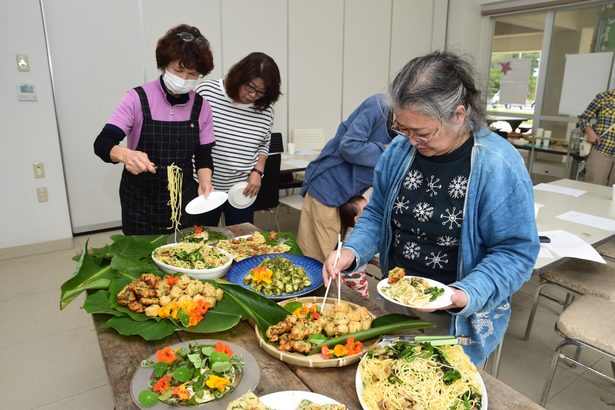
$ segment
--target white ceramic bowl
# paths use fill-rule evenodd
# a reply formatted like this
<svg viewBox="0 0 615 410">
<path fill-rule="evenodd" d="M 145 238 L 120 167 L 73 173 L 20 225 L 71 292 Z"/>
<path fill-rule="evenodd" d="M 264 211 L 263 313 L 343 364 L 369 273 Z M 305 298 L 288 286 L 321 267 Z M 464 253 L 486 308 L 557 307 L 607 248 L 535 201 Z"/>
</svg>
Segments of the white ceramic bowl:
<svg viewBox="0 0 615 410">
<path fill-rule="evenodd" d="M 171 274 L 176 273 L 184 273 L 196 279 L 214 279 L 224 277 L 233 260 L 233 255 L 225 250 L 218 248 L 214 248 L 228 257 L 228 261 L 223 265 L 215 268 L 205 269 L 191 269 L 172 266 L 157 260 L 154 255 L 157 250 L 164 248 L 172 247 L 178 244 L 174 243 L 161 246 L 157 248 L 152 252 L 151 257 L 153 261 L 163 272 Z"/>
</svg>

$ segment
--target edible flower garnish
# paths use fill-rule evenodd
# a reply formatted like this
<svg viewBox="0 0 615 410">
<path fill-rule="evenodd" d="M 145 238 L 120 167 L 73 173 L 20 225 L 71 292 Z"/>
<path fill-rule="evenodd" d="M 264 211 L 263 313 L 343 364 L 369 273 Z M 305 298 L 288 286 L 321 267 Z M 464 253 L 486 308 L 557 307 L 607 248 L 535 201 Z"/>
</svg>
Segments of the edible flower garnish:
<svg viewBox="0 0 615 410">
<path fill-rule="evenodd" d="M 208 387 L 212 389 L 216 389 L 221 392 L 224 392 L 226 384 L 227 385 L 231 383 L 228 379 L 216 376 L 217 375 L 210 375 L 205 383 Z"/>
<path fill-rule="evenodd" d="M 156 357 L 158 362 L 169 364 L 173 363 L 176 359 L 176 355 L 172 352 L 169 346 L 168 346 L 163 349 L 156 352 Z"/>
<path fill-rule="evenodd" d="M 216 352 L 221 352 L 226 353 L 230 358 L 233 354 L 233 352 L 231 348 L 227 345 L 220 341 L 219 340 L 216 344 L 215 349 Z"/>
<path fill-rule="evenodd" d="M 157 313 L 159 317 L 164 318 L 170 317 L 174 319 L 181 319 L 184 326 L 191 327 L 196 326 L 203 318 L 211 306 L 208 302 L 201 300 L 194 301 L 193 299 L 185 298 L 178 301 L 172 301 L 165 306 L 158 309 Z M 185 318 L 182 318 L 182 314 L 179 312 L 183 310 L 185 314 Z"/>
<path fill-rule="evenodd" d="M 186 384 L 184 383 L 173 389 L 173 395 L 177 396 L 180 400 L 188 400 L 190 397 L 190 393 L 186 388 Z"/>
<path fill-rule="evenodd" d="M 269 284 L 272 282 L 271 278 L 273 273 L 271 269 L 264 267 L 256 267 L 251 270 L 252 276 L 252 281 L 258 283 L 263 282 Z"/>
<path fill-rule="evenodd" d="M 354 342 L 354 336 L 350 336 L 347 341 L 346 345 L 337 344 L 333 349 L 329 349 L 326 345 L 321 345 L 321 352 L 324 359 L 330 359 L 332 355 L 336 357 L 340 357 L 349 356 L 362 352 L 362 343 L 359 341 Z"/>
<path fill-rule="evenodd" d="M 194 225 L 194 229 L 195 233 L 202 233 L 204 230 L 201 226 L 197 225 Z"/>
<path fill-rule="evenodd" d="M 159 393 L 164 393 L 168 390 L 170 389 L 170 381 L 171 377 L 169 376 L 163 376 L 154 384 L 153 389 L 153 391 Z"/>
<path fill-rule="evenodd" d="M 171 287 L 172 287 L 179 281 L 180 277 L 178 276 L 166 275 L 163 280 Z"/>
<path fill-rule="evenodd" d="M 308 307 L 306 305 L 302 305 L 301 307 L 296 309 L 292 314 L 297 317 L 299 318 L 303 318 L 312 319 L 316 320 L 320 318 L 320 315 L 317 310 L 315 305 Z"/>
</svg>

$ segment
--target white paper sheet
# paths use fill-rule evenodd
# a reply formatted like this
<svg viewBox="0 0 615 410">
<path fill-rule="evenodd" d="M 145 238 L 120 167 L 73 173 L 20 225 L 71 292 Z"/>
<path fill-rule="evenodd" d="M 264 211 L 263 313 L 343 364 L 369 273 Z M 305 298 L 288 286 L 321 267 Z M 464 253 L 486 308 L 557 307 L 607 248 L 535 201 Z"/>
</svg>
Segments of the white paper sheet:
<svg viewBox="0 0 615 410">
<path fill-rule="evenodd" d="M 295 168 L 306 168 L 309 163 L 309 161 L 301 160 L 285 160 L 284 163 L 288 165 L 290 165 Z"/>
<path fill-rule="evenodd" d="M 306 156 L 314 156 L 319 154 L 319 151 L 310 149 L 301 148 L 297 148 L 295 152 L 295 155 Z"/>
<path fill-rule="evenodd" d="M 559 219 L 581 224 L 604 230 L 611 231 L 615 231 L 615 220 L 575 211 L 569 211 L 559 215 L 555 217 Z"/>
<path fill-rule="evenodd" d="M 552 241 L 549 243 L 541 244 L 541 252 L 543 247 L 548 251 L 552 252 L 561 257 L 570 257 L 598 262 L 602 263 L 606 263 L 597 251 L 590 245 L 584 241 L 578 236 L 563 230 L 555 230 L 549 231 L 539 232 L 539 235 L 548 237 Z"/>
<path fill-rule="evenodd" d="M 537 218 L 540 209 L 546 205 L 539 203 L 534 203 L 535 218 Z"/>
<path fill-rule="evenodd" d="M 554 257 L 554 255 L 550 252 L 548 248 L 548 244 L 541 244 L 540 249 L 538 256 L 538 257 L 545 258 L 553 259 Z"/>
<path fill-rule="evenodd" d="M 534 186 L 534 190 L 537 190 L 562 194 L 577 197 L 583 195 L 588 191 L 581 190 L 550 184 L 541 183 Z"/>
</svg>

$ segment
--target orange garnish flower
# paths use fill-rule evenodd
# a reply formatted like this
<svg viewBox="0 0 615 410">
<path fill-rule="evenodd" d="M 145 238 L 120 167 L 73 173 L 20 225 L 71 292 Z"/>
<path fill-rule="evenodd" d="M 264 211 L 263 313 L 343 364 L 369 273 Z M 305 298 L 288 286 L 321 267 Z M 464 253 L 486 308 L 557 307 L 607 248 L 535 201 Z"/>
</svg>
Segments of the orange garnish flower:
<svg viewBox="0 0 615 410">
<path fill-rule="evenodd" d="M 362 352 L 362 343 L 359 341 L 355 342 L 353 336 L 350 336 L 347 341 L 346 345 L 337 344 L 332 350 L 325 345 L 321 345 L 321 352 L 324 359 L 330 359 L 332 354 L 336 357 L 341 357 L 348 356 Z"/>
<path fill-rule="evenodd" d="M 362 352 L 362 343 L 359 341 L 354 342 L 354 336 L 350 336 L 347 341 L 347 342 L 345 346 L 346 351 L 347 349 L 348 355 L 351 355 Z"/>
<path fill-rule="evenodd" d="M 262 282 L 269 284 L 272 282 L 271 277 L 273 272 L 269 269 L 265 267 L 256 267 L 252 269 L 252 280 L 257 283 Z"/>
<path fill-rule="evenodd" d="M 330 359 L 330 355 L 331 351 L 327 346 L 323 344 L 321 347 L 321 352 L 324 359 Z"/>
<path fill-rule="evenodd" d="M 175 285 L 179 280 L 180 279 L 179 276 L 166 275 L 163 280 L 171 287 Z"/>
<path fill-rule="evenodd" d="M 170 384 L 170 376 L 163 376 L 155 383 L 153 387 L 153 391 L 159 393 L 163 393 L 167 391 L 171 387 Z"/>
<path fill-rule="evenodd" d="M 201 226 L 197 225 L 194 225 L 194 229 L 195 233 L 202 233 L 204 230 Z"/>
<path fill-rule="evenodd" d="M 180 400 L 188 400 L 190 397 L 190 393 L 187 389 L 186 391 L 185 383 L 178 386 L 173 389 L 173 395 L 177 396 Z"/>
<path fill-rule="evenodd" d="M 231 383 L 228 379 L 216 376 L 217 375 L 210 375 L 205 383 L 211 389 L 217 389 L 220 393 L 224 392 L 226 384 L 227 385 Z"/>
<path fill-rule="evenodd" d="M 216 352 L 221 352 L 226 353 L 229 357 L 230 358 L 233 354 L 233 352 L 231 348 L 227 345 L 220 341 L 219 340 L 216 344 L 215 349 Z"/>
<path fill-rule="evenodd" d="M 169 364 L 173 363 L 176 359 L 176 355 L 172 352 L 169 346 L 168 346 L 163 349 L 156 352 L 156 357 L 158 362 Z"/>
</svg>

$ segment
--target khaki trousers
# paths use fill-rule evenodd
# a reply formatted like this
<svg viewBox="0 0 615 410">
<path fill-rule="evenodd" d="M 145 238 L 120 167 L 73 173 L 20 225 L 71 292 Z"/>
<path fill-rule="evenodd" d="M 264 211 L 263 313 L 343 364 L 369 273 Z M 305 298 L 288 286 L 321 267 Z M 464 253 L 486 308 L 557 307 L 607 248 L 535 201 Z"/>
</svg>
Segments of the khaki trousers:
<svg viewBox="0 0 615 410">
<path fill-rule="evenodd" d="M 596 184 L 612 186 L 615 182 L 615 157 L 604 154 L 592 148 L 586 162 L 586 169 L 585 182 L 593 183 Z"/>
<path fill-rule="evenodd" d="M 298 231 L 297 242 L 304 255 L 314 258 L 322 262 L 324 262 L 329 253 L 335 249 L 341 228 L 341 223 L 338 208 L 325 206 L 307 193 L 305 197 L 300 219 Z"/>
</svg>

